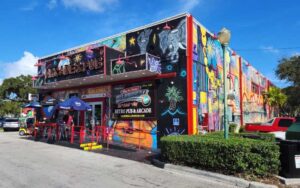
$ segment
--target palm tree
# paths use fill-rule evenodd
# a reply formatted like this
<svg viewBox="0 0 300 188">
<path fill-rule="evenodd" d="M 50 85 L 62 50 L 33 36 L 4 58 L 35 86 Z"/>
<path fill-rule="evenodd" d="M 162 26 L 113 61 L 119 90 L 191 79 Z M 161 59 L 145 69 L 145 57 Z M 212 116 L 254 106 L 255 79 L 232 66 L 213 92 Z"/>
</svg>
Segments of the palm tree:
<svg viewBox="0 0 300 188">
<path fill-rule="evenodd" d="M 177 102 L 179 102 L 183 100 L 183 97 L 181 95 L 181 91 L 174 86 L 170 87 L 167 88 L 167 93 L 165 95 L 168 99 L 168 100 L 170 103 L 169 109 L 172 111 L 175 111 L 176 109 Z"/>
<path fill-rule="evenodd" d="M 281 115 L 281 112 L 283 108 L 283 106 L 286 102 L 287 100 L 287 96 L 280 91 L 282 90 L 276 87 L 270 87 L 269 91 L 264 94 L 266 102 L 272 107 L 277 108 L 279 111 L 279 115 Z"/>
</svg>

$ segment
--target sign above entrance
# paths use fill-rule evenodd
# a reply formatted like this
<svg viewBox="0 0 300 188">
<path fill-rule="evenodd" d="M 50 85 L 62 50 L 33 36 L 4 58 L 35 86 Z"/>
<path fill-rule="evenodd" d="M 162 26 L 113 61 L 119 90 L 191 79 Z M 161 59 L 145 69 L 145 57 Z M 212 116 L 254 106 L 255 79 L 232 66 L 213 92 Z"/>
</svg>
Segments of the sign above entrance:
<svg viewBox="0 0 300 188">
<path fill-rule="evenodd" d="M 154 85 L 151 81 L 146 83 L 142 83 L 125 85 L 120 85 L 113 87 L 112 94 L 113 95 L 112 100 L 112 117 L 118 119 L 126 119 L 153 118 L 155 117 L 154 106 Z"/>
<path fill-rule="evenodd" d="M 58 54 L 54 56 L 49 57 L 39 60 L 38 69 L 38 78 L 39 82 L 34 82 L 36 87 L 42 87 L 44 84 L 49 86 L 53 83 L 55 83 L 55 88 L 64 87 L 66 86 L 66 80 L 70 85 L 69 79 L 76 80 L 72 86 L 86 84 L 89 82 L 101 82 L 101 79 L 104 80 L 104 76 L 110 75 L 110 64 L 105 62 L 110 62 L 111 59 L 114 59 L 119 57 L 123 57 L 124 53 L 108 47 L 106 46 L 99 46 L 94 48 L 86 48 L 83 50 L 74 50 Z M 80 79 L 85 78 L 87 79 Z"/>
<path fill-rule="evenodd" d="M 46 63 L 46 71 L 45 75 L 46 83 L 75 78 L 95 75 L 104 74 L 105 70 L 104 47 L 96 47 L 98 48 L 90 49 L 77 53 L 66 56 L 62 54 L 56 59 L 51 60 Z"/>
</svg>

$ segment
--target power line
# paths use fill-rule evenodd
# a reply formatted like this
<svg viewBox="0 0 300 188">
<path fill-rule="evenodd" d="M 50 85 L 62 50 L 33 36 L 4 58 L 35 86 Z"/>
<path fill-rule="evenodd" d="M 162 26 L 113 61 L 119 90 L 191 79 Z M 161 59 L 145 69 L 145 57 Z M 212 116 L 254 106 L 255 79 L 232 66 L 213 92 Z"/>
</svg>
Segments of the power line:
<svg viewBox="0 0 300 188">
<path fill-rule="evenodd" d="M 285 50 L 289 50 L 300 49 L 300 45 L 299 47 L 284 47 L 278 48 L 268 47 L 256 48 L 250 49 L 252 48 L 246 49 L 233 49 L 236 51 L 276 51 Z"/>
</svg>

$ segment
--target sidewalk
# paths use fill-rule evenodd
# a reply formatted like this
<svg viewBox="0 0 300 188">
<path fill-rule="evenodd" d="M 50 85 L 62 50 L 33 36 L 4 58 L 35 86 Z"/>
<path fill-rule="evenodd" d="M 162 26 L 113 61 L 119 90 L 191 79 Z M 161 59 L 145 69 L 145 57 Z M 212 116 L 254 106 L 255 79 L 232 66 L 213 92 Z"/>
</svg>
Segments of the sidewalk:
<svg viewBox="0 0 300 188">
<path fill-rule="evenodd" d="M 246 188 L 275 188 L 278 186 L 265 184 L 262 183 L 244 180 L 244 179 L 212 172 L 201 170 L 196 169 L 188 167 L 176 165 L 171 164 L 162 162 L 158 160 L 160 155 L 159 151 L 154 151 L 139 149 L 129 145 L 125 145 L 115 144 L 110 143 L 108 149 L 106 144 L 102 142 L 103 148 L 99 150 L 94 150 L 89 152 L 104 154 L 107 155 L 130 160 L 140 162 L 151 165 L 151 164 L 155 166 L 174 173 L 178 174 L 182 174 L 196 176 L 218 182 L 222 182 L 234 186 Z M 78 144 L 72 144 L 66 141 L 61 141 L 53 144 L 77 149 L 81 149 Z"/>
<path fill-rule="evenodd" d="M 153 165 L 158 166 L 156 167 L 162 168 L 168 171 L 177 173 L 182 174 L 186 174 L 195 175 L 200 177 L 209 179 L 213 181 L 222 182 L 229 184 L 231 184 L 234 186 L 245 188 L 277 188 L 277 186 L 273 185 L 265 184 L 257 182 L 249 181 L 237 177 L 225 175 L 217 173 L 201 170 L 195 169 L 190 167 L 175 165 L 167 163 L 162 162 L 157 159 L 153 159 L 152 161 Z"/>
</svg>

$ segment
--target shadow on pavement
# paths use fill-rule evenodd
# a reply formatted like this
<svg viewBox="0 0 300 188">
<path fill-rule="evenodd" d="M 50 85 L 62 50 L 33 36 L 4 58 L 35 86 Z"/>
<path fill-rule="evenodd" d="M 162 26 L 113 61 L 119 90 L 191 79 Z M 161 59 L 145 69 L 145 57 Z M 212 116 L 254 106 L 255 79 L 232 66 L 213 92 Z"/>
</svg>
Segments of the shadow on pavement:
<svg viewBox="0 0 300 188">
<path fill-rule="evenodd" d="M 126 145 L 126 146 L 119 144 L 114 144 L 110 143 L 108 149 L 106 143 L 99 143 L 103 145 L 103 148 L 101 149 L 86 152 L 90 152 L 102 154 L 110 156 L 117 157 L 130 160 L 141 162 L 147 164 L 151 164 L 152 160 L 152 159 L 157 158 L 159 157 L 160 153 L 159 151 L 154 151 L 142 149 L 139 149 L 134 146 L 130 145 Z M 71 148 L 78 149 L 83 150 L 81 149 L 79 144 L 71 144 L 70 142 L 66 141 L 61 141 L 53 143 L 49 143 L 45 140 L 42 140 L 36 141 L 31 137 L 19 137 L 22 139 L 31 140 L 29 141 L 39 142 L 47 144 L 52 144 Z"/>
</svg>

